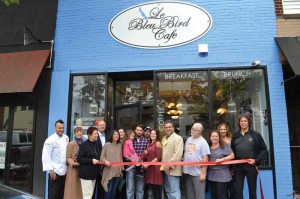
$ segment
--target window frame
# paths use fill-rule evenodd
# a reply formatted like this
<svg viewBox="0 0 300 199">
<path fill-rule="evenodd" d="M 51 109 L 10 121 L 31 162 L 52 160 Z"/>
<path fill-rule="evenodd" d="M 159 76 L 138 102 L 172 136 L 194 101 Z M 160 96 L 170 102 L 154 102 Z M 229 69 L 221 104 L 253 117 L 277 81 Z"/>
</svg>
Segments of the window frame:
<svg viewBox="0 0 300 199">
<path fill-rule="evenodd" d="M 83 76 L 104 75 L 105 77 L 105 94 L 104 117 L 104 121 L 107 121 L 107 115 L 108 105 L 107 101 L 108 97 L 108 73 L 102 72 L 94 72 L 90 73 L 86 72 L 88 73 L 72 73 L 70 74 L 69 83 L 68 106 L 67 116 L 67 120 L 66 135 L 68 135 L 69 138 L 71 138 L 71 134 L 73 131 L 73 129 L 71 129 L 71 125 L 72 121 L 71 122 L 72 116 L 72 108 L 73 90 L 73 83 L 74 77 L 79 76 Z M 71 139 L 70 140 L 71 142 Z"/>
<path fill-rule="evenodd" d="M 268 124 L 269 140 L 270 150 L 269 148 L 270 154 L 270 165 L 268 166 L 259 166 L 259 168 L 264 170 L 265 169 L 267 170 L 272 169 L 274 175 L 275 170 L 273 169 L 275 168 L 274 155 L 273 134 L 272 127 L 272 120 L 271 115 L 272 117 L 270 102 L 269 87 L 267 71 L 267 66 L 266 65 L 262 65 L 254 68 L 253 66 L 247 66 L 225 67 L 221 67 L 199 68 L 184 68 L 184 66 L 183 65 L 181 69 L 170 69 L 154 70 L 154 77 L 153 75 L 154 81 L 154 89 L 157 90 L 159 80 L 157 75 L 158 73 L 167 72 L 173 72 L 196 71 L 207 71 L 208 77 L 208 93 L 209 103 L 208 107 L 209 115 L 209 129 L 210 131 L 213 127 L 212 120 L 213 122 L 213 114 L 211 114 L 213 110 L 213 103 L 210 102 L 212 98 L 213 94 L 212 81 L 212 75 L 211 75 L 213 71 L 224 70 L 246 70 L 248 69 L 253 70 L 258 69 L 262 69 L 264 77 L 265 88 L 266 102 L 266 106 L 269 112 L 268 119 Z M 155 91 L 154 94 L 154 106 L 157 107 L 157 95 Z M 157 108 L 154 108 L 154 117 L 157 118 L 158 116 Z M 154 120 L 154 123 L 156 127 L 158 126 L 157 121 L 158 120 Z"/>
<path fill-rule="evenodd" d="M 299 15 L 300 13 L 300 1 L 295 2 L 295 0 L 282 0 L 282 5 L 283 15 Z"/>
</svg>

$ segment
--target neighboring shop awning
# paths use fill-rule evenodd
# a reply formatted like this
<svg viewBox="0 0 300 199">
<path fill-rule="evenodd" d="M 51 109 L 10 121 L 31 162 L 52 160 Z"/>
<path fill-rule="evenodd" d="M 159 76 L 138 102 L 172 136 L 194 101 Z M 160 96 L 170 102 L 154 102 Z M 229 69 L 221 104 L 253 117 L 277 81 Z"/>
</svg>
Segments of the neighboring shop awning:
<svg viewBox="0 0 300 199">
<path fill-rule="evenodd" d="M 278 44 L 289 63 L 293 70 L 296 76 L 299 75 L 300 75 L 300 37 L 278 37 L 276 38 L 275 38 Z"/>
<path fill-rule="evenodd" d="M 32 92 L 39 77 L 49 57 L 50 50 L 39 50 L 37 51 L 29 51 L 9 53 L 0 54 L 0 93 L 9 93 L 28 92 Z"/>
</svg>

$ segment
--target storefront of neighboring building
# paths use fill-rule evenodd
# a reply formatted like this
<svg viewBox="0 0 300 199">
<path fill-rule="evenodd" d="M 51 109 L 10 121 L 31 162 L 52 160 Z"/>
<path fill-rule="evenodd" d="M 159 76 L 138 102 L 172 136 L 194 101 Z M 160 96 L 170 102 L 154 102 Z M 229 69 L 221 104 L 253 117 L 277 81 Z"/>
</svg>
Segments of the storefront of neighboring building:
<svg viewBox="0 0 300 199">
<path fill-rule="evenodd" d="M 300 10 L 299 1 L 275 0 L 276 10 L 276 21 L 277 29 L 276 40 L 280 50 L 279 52 L 282 65 L 282 69 L 284 74 L 284 80 L 283 85 L 285 88 L 286 101 L 288 117 L 288 121 L 290 138 L 290 147 L 292 170 L 293 183 L 293 187 L 295 195 L 300 196 L 300 126 L 299 122 L 300 112 L 300 96 L 298 90 L 300 83 L 300 52 Z"/>
<path fill-rule="evenodd" d="M 45 185 L 45 177 L 43 174 L 41 160 L 41 154 L 43 143 L 47 136 L 50 92 L 50 85 L 52 68 L 51 59 L 53 54 L 51 41 L 54 37 L 55 24 L 57 5 L 57 1 L 36 1 L 19 1 L 19 4 L 14 4 L 7 7 L 1 0 L 0 7 L 0 22 L 1 26 L 0 37 L 0 173 L 1 197 L 7 197 L 13 195 L 20 191 L 36 195 L 42 197 L 45 193 L 43 188 Z M 19 191 L 13 191 L 10 189 L 16 189 Z M 6 190 L 6 186 L 11 188 Z"/>
<path fill-rule="evenodd" d="M 135 124 L 140 123 L 163 130 L 164 121 L 170 118 L 175 124 L 177 133 L 186 138 L 190 135 L 190 128 L 194 122 L 204 123 L 205 131 L 204 136 L 207 137 L 208 131 L 215 128 L 221 122 L 228 123 L 232 132 L 237 130 L 237 118 L 240 113 L 249 112 L 253 119 L 253 128 L 263 136 L 268 148 L 268 154 L 261 167 L 260 173 L 266 198 L 291 198 L 287 195 L 292 191 L 291 166 L 289 155 L 289 139 L 285 103 L 284 89 L 281 85 L 283 77 L 275 40 L 276 30 L 276 19 L 273 1 L 222 1 L 196 1 L 180 2 L 164 1 L 158 2 L 136 1 L 122 1 L 115 3 L 105 1 L 76 1 L 59 1 L 55 44 L 55 60 L 51 83 L 49 126 L 49 136 L 53 131 L 53 123 L 60 118 L 66 121 L 67 133 L 72 140 L 74 127 L 81 126 L 85 129 L 93 124 L 97 117 L 105 119 L 109 131 L 115 128 L 132 128 Z"/>
</svg>

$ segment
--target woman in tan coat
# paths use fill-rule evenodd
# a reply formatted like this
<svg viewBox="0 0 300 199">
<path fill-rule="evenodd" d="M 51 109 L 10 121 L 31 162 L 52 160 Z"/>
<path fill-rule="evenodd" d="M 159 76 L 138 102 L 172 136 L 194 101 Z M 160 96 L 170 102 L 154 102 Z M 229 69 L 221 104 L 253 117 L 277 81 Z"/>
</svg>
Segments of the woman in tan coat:
<svg viewBox="0 0 300 199">
<path fill-rule="evenodd" d="M 104 146 L 102 150 L 101 158 L 100 159 L 105 165 L 103 169 L 102 179 L 101 183 L 105 192 L 105 194 L 104 199 L 114 199 L 117 186 L 119 181 L 122 176 L 122 170 L 124 170 L 124 166 L 111 166 L 111 162 L 122 162 L 122 145 L 120 142 L 120 136 L 118 131 L 114 129 L 109 140 Z"/>
<path fill-rule="evenodd" d="M 83 129 L 81 127 L 77 127 L 74 129 L 74 133 L 75 139 L 68 144 L 67 149 L 66 157 L 67 163 L 68 164 L 66 177 L 64 193 L 64 199 L 83 199 L 81 185 L 79 176 L 78 175 L 78 168 L 79 164 L 77 161 L 77 156 L 79 149 L 79 147 L 83 141 L 84 141 L 82 137 L 83 133 Z"/>
</svg>

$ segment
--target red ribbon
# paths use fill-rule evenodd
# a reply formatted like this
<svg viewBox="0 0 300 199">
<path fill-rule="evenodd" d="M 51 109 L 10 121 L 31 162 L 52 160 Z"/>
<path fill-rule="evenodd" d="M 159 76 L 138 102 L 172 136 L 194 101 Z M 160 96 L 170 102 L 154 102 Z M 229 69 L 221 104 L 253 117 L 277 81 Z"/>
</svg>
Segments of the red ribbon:
<svg viewBox="0 0 300 199">
<path fill-rule="evenodd" d="M 245 163 L 249 163 L 250 160 L 248 159 L 242 159 L 240 160 L 234 160 L 219 162 L 206 162 L 202 161 L 186 162 L 111 162 L 111 166 L 120 166 L 139 165 L 153 165 L 162 166 L 160 165 L 169 166 L 209 166 L 224 165 L 241 164 Z M 259 175 L 259 171 L 257 167 L 256 167 L 258 174 L 260 186 L 260 189 L 261 199 L 264 199 L 264 195 L 262 186 L 261 179 Z M 98 164 L 104 165 L 106 165 L 102 162 Z"/>
<path fill-rule="evenodd" d="M 243 159 L 239 160 L 234 160 L 219 162 L 220 163 L 214 162 L 195 161 L 193 162 L 111 162 L 111 166 L 121 166 L 138 165 L 155 165 L 162 166 L 160 165 L 169 166 L 208 166 L 225 165 L 240 164 L 245 163 L 249 163 L 250 160 L 246 159 Z M 104 165 L 103 161 L 101 164 L 102 165 Z"/>
</svg>

